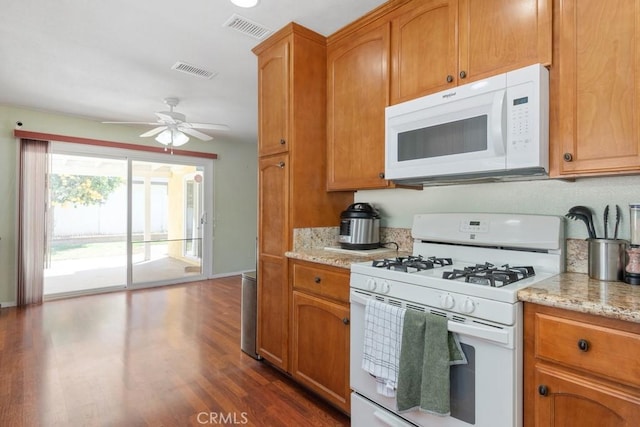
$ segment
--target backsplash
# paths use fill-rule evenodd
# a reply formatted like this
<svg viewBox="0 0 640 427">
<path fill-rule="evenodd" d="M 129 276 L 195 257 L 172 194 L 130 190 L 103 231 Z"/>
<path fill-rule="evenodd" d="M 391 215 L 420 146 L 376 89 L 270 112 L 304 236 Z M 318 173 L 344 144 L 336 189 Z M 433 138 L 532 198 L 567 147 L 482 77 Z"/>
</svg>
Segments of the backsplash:
<svg viewBox="0 0 640 427">
<path fill-rule="evenodd" d="M 293 238 L 293 250 L 297 251 L 305 249 L 320 249 L 325 247 L 338 246 L 339 227 L 317 227 L 315 228 L 304 228 L 294 229 Z M 582 239 L 566 239 L 566 271 L 577 273 L 588 273 L 588 245 L 586 240 Z M 380 227 L 380 238 L 382 243 L 394 242 L 398 244 L 400 251 L 412 252 L 413 248 L 413 241 L 410 228 L 402 228 Z M 387 244 L 386 247 L 394 247 Z"/>
</svg>

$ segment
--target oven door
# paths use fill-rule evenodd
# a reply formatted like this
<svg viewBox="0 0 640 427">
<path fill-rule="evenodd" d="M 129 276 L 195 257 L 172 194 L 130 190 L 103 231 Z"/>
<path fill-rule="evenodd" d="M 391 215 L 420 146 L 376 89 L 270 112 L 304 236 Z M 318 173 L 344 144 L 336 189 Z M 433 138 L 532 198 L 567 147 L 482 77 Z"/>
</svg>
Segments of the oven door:
<svg viewBox="0 0 640 427">
<path fill-rule="evenodd" d="M 467 427 L 471 426 L 522 427 L 522 353 L 521 349 L 522 331 L 521 326 L 512 327 L 495 325 L 456 315 L 456 320 L 449 320 L 449 330 L 458 334 L 464 352 L 468 360 L 468 365 L 456 365 L 451 367 L 451 415 L 444 417 L 437 416 L 418 411 L 397 414 L 396 399 L 377 394 L 375 378 L 361 368 L 364 342 L 364 315 L 366 300 L 375 296 L 360 290 L 351 289 L 351 315 L 350 382 L 352 390 L 357 394 L 392 413 L 379 412 L 376 418 L 389 420 L 400 417 L 420 426 L 437 427 Z M 373 415 L 363 412 L 364 404 L 352 409 L 351 418 L 354 427 L 371 425 L 366 421 Z M 442 310 L 418 306 L 412 303 L 412 308 L 419 308 L 440 314 L 447 314 Z M 519 304 L 517 325 L 521 324 L 521 310 Z M 404 301 L 393 300 L 394 305 L 407 305 Z M 389 302 L 388 298 L 375 295 L 376 299 Z"/>
</svg>

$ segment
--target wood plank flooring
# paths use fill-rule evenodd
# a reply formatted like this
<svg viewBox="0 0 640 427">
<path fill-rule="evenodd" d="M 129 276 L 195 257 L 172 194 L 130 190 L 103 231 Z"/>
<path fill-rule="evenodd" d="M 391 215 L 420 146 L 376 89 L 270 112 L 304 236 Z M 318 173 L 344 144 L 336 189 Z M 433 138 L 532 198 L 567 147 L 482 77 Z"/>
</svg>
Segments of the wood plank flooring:
<svg viewBox="0 0 640 427">
<path fill-rule="evenodd" d="M 0 426 L 187 426 L 220 425 L 277 426 L 349 426 L 349 419 L 264 362 L 255 361 L 239 349 L 241 277 L 233 277 L 143 290 L 127 291 L 52 301 L 25 309 L 7 308 L 0 310 Z"/>
</svg>

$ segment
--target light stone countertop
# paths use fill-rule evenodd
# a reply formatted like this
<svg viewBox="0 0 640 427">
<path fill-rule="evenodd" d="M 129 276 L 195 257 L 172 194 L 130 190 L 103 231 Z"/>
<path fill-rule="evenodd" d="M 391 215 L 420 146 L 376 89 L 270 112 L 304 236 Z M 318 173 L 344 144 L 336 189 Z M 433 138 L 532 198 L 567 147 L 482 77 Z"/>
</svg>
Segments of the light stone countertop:
<svg viewBox="0 0 640 427">
<path fill-rule="evenodd" d="M 640 323 L 640 286 L 632 285 L 622 282 L 610 282 L 591 279 L 587 274 L 579 273 L 563 273 L 533 285 L 518 292 L 518 298 L 522 301 L 598 315 L 610 318 Z"/>
<path fill-rule="evenodd" d="M 386 252 L 382 252 L 378 251 L 374 254 L 362 254 L 356 253 L 352 254 L 327 250 L 320 248 L 303 248 L 293 251 L 286 252 L 285 256 L 289 258 L 318 263 L 342 268 L 349 269 L 352 263 L 356 263 L 370 261 L 375 259 L 390 258 L 402 255 L 408 255 L 403 252 L 398 252 L 394 249 L 390 249 Z"/>
</svg>

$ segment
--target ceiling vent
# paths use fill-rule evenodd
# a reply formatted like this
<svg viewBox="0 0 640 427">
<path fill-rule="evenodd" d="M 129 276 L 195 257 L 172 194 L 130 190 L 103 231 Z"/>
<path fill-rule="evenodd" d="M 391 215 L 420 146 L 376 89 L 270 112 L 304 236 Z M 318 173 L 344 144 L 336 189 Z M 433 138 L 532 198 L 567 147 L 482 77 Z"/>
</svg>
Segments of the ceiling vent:
<svg viewBox="0 0 640 427">
<path fill-rule="evenodd" d="M 209 71 L 200 67 L 189 64 L 179 61 L 171 67 L 171 69 L 185 73 L 194 76 L 206 79 L 210 79 L 214 77 L 218 73 Z"/>
<path fill-rule="evenodd" d="M 223 25 L 223 27 L 228 27 L 236 30 L 244 34 L 257 39 L 261 40 L 265 38 L 270 35 L 272 31 L 263 26 L 252 21 L 237 14 L 233 14 Z"/>
</svg>

